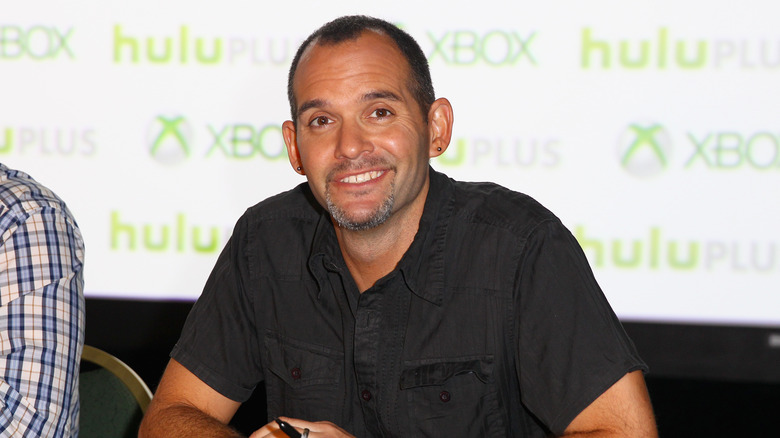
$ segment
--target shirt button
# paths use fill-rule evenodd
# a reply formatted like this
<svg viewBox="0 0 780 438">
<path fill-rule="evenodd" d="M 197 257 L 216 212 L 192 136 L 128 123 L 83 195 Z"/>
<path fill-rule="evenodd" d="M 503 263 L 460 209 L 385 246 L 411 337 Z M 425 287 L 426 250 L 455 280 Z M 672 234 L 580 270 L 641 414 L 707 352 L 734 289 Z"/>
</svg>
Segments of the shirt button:
<svg viewBox="0 0 780 438">
<path fill-rule="evenodd" d="M 372 396 L 371 392 L 367 390 L 363 390 L 361 393 L 361 396 L 363 400 L 367 402 L 371 400 Z"/>
<path fill-rule="evenodd" d="M 445 403 L 450 401 L 451 399 L 451 394 L 447 391 L 442 391 L 439 395 L 440 401 Z"/>
<path fill-rule="evenodd" d="M 294 380 L 298 380 L 301 378 L 302 374 L 302 373 L 301 369 L 296 367 L 291 370 L 291 375 Z"/>
</svg>

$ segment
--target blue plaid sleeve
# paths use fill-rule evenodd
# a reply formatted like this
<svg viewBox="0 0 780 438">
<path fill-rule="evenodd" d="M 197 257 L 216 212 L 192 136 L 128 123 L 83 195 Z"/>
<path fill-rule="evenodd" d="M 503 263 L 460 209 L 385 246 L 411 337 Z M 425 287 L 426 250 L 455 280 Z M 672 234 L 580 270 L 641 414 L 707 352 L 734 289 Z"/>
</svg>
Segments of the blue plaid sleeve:
<svg viewBox="0 0 780 438">
<path fill-rule="evenodd" d="M 78 433 L 78 371 L 84 336 L 83 260 L 84 248 L 80 232 L 64 205 L 58 205 L 58 198 L 38 199 L 42 188 L 34 188 L 31 193 L 28 186 L 13 186 L 4 181 L 1 187 L 0 238 L 0 437 L 75 437 Z"/>
</svg>

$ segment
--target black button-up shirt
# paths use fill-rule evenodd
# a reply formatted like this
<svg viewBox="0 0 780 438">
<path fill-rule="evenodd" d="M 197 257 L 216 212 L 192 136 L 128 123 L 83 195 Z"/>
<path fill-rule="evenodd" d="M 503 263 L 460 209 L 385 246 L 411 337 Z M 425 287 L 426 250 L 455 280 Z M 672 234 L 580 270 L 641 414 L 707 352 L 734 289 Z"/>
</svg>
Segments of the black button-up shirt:
<svg viewBox="0 0 780 438">
<path fill-rule="evenodd" d="M 530 198 L 496 185 L 457 182 L 431 170 L 431 185 L 417 235 L 396 269 L 361 294 L 346 268 L 329 216 L 316 202 L 306 184 L 269 199 L 248 210 L 239 221 L 187 323 L 172 356 L 217 391 L 234 400 L 246 400 L 258 383 L 265 381 L 269 418 L 283 415 L 312 421 L 329 420 L 360 437 L 456 436 L 461 437 L 545 436 L 550 431 L 561 434 L 572 418 L 627 372 L 645 368 L 600 290 L 576 241 L 554 215 Z"/>
</svg>

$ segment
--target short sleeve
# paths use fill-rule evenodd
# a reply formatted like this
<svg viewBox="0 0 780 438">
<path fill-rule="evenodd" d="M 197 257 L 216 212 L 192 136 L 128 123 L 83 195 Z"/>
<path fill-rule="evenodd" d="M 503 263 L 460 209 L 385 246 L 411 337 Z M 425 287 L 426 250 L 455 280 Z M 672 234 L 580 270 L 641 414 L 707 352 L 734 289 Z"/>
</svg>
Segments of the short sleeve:
<svg viewBox="0 0 780 438">
<path fill-rule="evenodd" d="M 560 434 L 579 413 L 608 388 L 628 372 L 646 368 L 610 306 L 596 281 L 583 252 L 572 234 L 558 220 L 548 220 L 539 225 L 531 234 L 525 245 L 519 269 L 517 296 L 520 311 L 517 338 L 518 373 L 523 403 L 556 434 Z"/>
<path fill-rule="evenodd" d="M 244 220 L 240 220 L 227 244 L 221 253 L 207 281 L 203 291 L 187 318 L 180 337 L 170 356 L 218 392 L 233 400 L 242 402 L 248 399 L 255 387 L 263 378 L 255 323 L 254 305 L 247 287 L 249 280 L 247 245 L 248 236 Z"/>
</svg>

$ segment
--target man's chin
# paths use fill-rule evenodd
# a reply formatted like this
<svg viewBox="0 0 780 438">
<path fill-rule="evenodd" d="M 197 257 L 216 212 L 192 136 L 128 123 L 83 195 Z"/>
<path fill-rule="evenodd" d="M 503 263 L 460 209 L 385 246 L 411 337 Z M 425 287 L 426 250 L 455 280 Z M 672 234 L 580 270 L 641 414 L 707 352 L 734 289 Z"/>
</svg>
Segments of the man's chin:
<svg viewBox="0 0 780 438">
<path fill-rule="evenodd" d="M 386 221 L 387 217 L 369 217 L 367 218 L 363 217 L 359 218 L 345 217 L 341 215 L 334 215 L 331 212 L 331 215 L 340 228 L 343 228 L 352 231 L 364 231 L 372 229 L 381 225 Z"/>
<path fill-rule="evenodd" d="M 354 211 L 349 213 L 335 205 L 328 205 L 328 209 L 335 222 L 342 228 L 352 231 L 363 231 L 375 228 L 383 224 L 389 218 L 392 207 L 392 200 L 389 201 L 372 210 L 357 215 Z"/>
<path fill-rule="evenodd" d="M 392 191 L 383 198 L 378 198 L 374 196 L 358 197 L 347 197 L 347 199 L 340 199 L 331 196 L 330 191 L 326 191 L 326 206 L 331 216 L 338 225 L 342 228 L 353 231 L 362 231 L 375 228 L 383 224 L 390 216 L 394 203 L 394 198 Z"/>
</svg>

